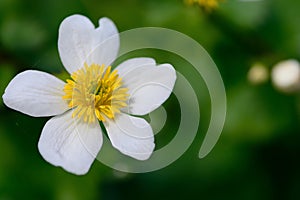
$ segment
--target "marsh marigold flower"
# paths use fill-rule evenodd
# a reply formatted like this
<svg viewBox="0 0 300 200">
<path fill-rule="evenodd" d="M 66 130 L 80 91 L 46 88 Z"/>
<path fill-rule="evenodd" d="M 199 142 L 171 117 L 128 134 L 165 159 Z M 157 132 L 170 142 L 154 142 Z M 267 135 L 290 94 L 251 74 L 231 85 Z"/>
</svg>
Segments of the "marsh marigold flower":
<svg viewBox="0 0 300 200">
<path fill-rule="evenodd" d="M 99 27 L 95 28 L 88 18 L 80 15 L 74 15 L 64 19 L 59 28 L 58 49 L 61 60 L 65 68 L 71 75 L 65 82 L 47 73 L 34 70 L 27 70 L 15 76 L 8 85 L 3 96 L 4 103 L 11 108 L 34 117 L 54 116 L 44 125 L 38 144 L 39 151 L 44 159 L 55 166 L 60 166 L 67 171 L 78 175 L 87 173 L 102 145 L 102 130 L 99 122 L 103 123 L 113 147 L 117 149 L 122 153 L 138 160 L 147 160 L 151 155 L 155 146 L 152 128 L 144 119 L 135 116 L 148 114 L 162 104 L 170 95 L 175 83 L 176 75 L 174 68 L 169 64 L 157 65 L 152 58 L 134 58 L 123 62 L 113 70 L 111 64 L 116 59 L 119 47 L 119 35 L 116 27 L 110 19 L 102 17 L 99 21 Z"/>
</svg>

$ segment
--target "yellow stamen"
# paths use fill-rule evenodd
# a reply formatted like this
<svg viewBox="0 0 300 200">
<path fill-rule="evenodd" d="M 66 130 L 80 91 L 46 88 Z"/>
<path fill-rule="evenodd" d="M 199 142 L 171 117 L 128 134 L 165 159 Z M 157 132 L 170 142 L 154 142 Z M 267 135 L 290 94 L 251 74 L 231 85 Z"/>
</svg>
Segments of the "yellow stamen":
<svg viewBox="0 0 300 200">
<path fill-rule="evenodd" d="M 128 90 L 129 89 L 122 87 L 122 80 L 117 73 L 117 71 L 115 70 L 111 72 L 111 68 L 112 67 L 108 66 L 105 71 L 105 66 L 101 65 L 93 64 L 89 66 L 85 63 L 84 67 L 78 70 L 71 75 L 72 80 L 67 78 L 67 83 L 65 84 L 64 89 L 65 94 L 62 98 L 68 102 L 68 106 L 74 109 L 71 117 L 77 117 L 82 119 L 86 122 L 90 123 L 95 122 L 96 118 L 99 120 L 104 122 L 107 118 L 114 119 L 116 113 L 120 113 L 120 109 L 127 106 L 126 101 L 128 97 Z"/>
</svg>

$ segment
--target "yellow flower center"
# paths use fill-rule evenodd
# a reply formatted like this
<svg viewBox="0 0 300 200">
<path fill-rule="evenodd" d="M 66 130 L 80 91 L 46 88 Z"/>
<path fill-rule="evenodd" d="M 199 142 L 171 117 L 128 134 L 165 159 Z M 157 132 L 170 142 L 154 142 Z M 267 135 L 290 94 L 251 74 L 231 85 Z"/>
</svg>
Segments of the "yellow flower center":
<svg viewBox="0 0 300 200">
<path fill-rule="evenodd" d="M 72 80 L 68 78 L 64 90 L 65 94 L 62 98 L 68 101 L 68 106 L 74 109 L 72 116 L 75 117 L 82 118 L 85 122 L 92 123 L 97 119 L 104 122 L 107 118 L 114 119 L 116 113 L 120 113 L 120 109 L 127 106 L 126 101 L 128 96 L 127 92 L 129 92 L 127 88 L 122 87 L 122 80 L 118 75 L 116 70 L 112 71 L 110 66 L 105 69 L 104 65 L 93 64 L 89 66 L 85 63 L 84 67 L 78 70 L 71 75 Z"/>
<path fill-rule="evenodd" d="M 206 10 L 209 11 L 218 7 L 220 1 L 224 1 L 222 0 L 185 0 L 188 5 L 197 4 L 199 5 Z"/>
</svg>

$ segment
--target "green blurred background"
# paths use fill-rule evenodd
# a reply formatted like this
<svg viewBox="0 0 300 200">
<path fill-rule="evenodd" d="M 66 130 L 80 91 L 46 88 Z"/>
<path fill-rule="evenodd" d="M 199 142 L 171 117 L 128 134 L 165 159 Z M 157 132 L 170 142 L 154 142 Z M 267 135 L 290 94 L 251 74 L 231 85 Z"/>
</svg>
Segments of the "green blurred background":
<svg viewBox="0 0 300 200">
<path fill-rule="evenodd" d="M 116 171 L 96 161 L 86 176 L 75 176 L 49 164 L 43 160 L 37 149 L 37 144 L 43 125 L 50 118 L 33 118 L 9 109 L 0 101 L 0 200 L 29 199 L 56 199 L 60 200 L 93 199 L 262 199 L 300 199 L 300 144 L 299 127 L 300 105 L 299 91 L 285 93 L 273 87 L 271 80 L 266 77 L 264 82 L 256 83 L 249 81 L 249 71 L 256 62 L 264 64 L 268 75 L 275 63 L 289 58 L 300 59 L 300 0 L 282 0 L 242 1 L 224 0 L 216 10 L 208 12 L 195 5 L 188 5 L 180 0 L 47 0 L 0 0 L 0 94 L 2 95 L 9 81 L 18 73 L 27 69 L 36 69 L 63 76 L 65 72 L 58 56 L 57 47 L 58 28 L 60 23 L 66 16 L 76 13 L 88 16 L 95 24 L 99 18 L 105 16 L 111 18 L 116 24 L 120 32 L 134 28 L 147 26 L 164 27 L 179 31 L 198 41 L 209 53 L 217 65 L 223 78 L 227 93 L 228 103 L 228 112 L 224 130 L 217 144 L 211 153 L 203 159 L 198 159 L 198 152 L 209 123 L 210 111 L 209 96 L 201 77 L 196 75 L 191 67 L 185 62 L 173 55 L 156 50 L 134 52 L 131 56 L 152 56 L 159 62 L 169 62 L 189 80 L 198 95 L 201 113 L 200 129 L 193 143 L 181 158 L 166 168 L 153 172 L 142 174 L 128 174 Z M 180 115 L 175 97 L 171 96 L 165 105 L 167 112 L 173 112 L 172 116 Z M 159 147 L 172 140 L 173 135 L 168 134 L 167 130 L 163 129 L 163 135 L 159 134 L 156 139 Z M 178 125 L 175 116 L 174 121 L 174 130 Z M 173 122 L 168 119 L 171 128 Z"/>
</svg>

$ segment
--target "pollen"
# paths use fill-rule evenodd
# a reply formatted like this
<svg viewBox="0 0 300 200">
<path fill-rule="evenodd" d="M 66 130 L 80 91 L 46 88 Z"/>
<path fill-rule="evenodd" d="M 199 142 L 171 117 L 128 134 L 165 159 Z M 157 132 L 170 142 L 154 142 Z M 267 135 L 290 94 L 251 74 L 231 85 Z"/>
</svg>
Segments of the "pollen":
<svg viewBox="0 0 300 200">
<path fill-rule="evenodd" d="M 64 89 L 65 94 L 62 98 L 68 102 L 68 106 L 73 109 L 72 118 L 77 117 L 82 119 L 86 122 L 91 123 L 98 119 L 99 120 L 104 122 L 108 119 L 114 119 L 116 114 L 120 113 L 120 109 L 127 106 L 128 90 L 127 88 L 123 87 L 122 78 L 117 74 L 117 70 L 111 71 L 111 66 L 100 65 L 94 64 L 89 65 L 85 64 L 84 67 L 76 71 L 71 75 L 71 79 L 67 79 Z"/>
</svg>

